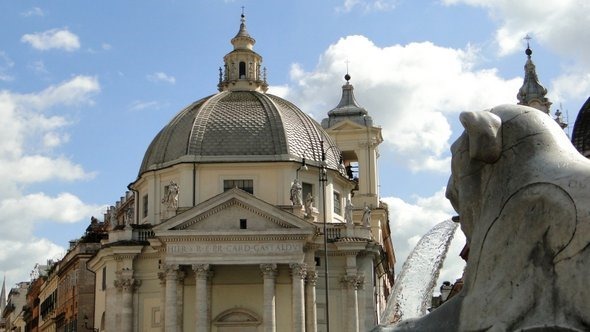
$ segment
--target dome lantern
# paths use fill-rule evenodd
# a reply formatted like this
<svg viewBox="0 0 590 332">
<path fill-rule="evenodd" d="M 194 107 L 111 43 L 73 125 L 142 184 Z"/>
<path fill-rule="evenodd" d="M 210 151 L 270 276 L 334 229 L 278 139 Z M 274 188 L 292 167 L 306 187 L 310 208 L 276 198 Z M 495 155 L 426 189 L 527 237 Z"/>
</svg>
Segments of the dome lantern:
<svg viewBox="0 0 590 332">
<path fill-rule="evenodd" d="M 245 21 L 245 16 L 242 12 L 241 18 L 241 22 L 239 30 L 235 37 L 230 40 L 234 50 L 224 56 L 224 66 L 220 75 L 218 87 L 219 91 L 253 91 L 266 92 L 268 88 L 265 75 L 260 73 L 266 71 L 261 68 L 262 61 L 262 57 L 252 50 L 256 40 L 251 37 L 247 31 Z"/>
</svg>

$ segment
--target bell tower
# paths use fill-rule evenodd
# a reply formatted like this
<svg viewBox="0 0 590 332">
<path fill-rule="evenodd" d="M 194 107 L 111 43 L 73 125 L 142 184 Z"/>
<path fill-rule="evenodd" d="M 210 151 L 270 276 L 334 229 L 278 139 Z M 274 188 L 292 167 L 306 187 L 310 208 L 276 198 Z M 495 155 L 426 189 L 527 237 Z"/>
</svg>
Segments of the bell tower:
<svg viewBox="0 0 590 332">
<path fill-rule="evenodd" d="M 379 155 L 378 146 L 383 141 L 381 129 L 373 125 L 373 121 L 366 110 L 357 104 L 353 92 L 354 88 L 350 83 L 351 75 L 345 74 L 346 83 L 342 87 L 342 96 L 338 105 L 327 113 L 329 117 L 322 120 L 322 126 L 333 139 L 342 153 L 342 161 L 346 169 L 347 176 L 357 183 L 352 202 L 355 207 L 360 208 L 366 205 L 372 210 L 380 206 L 378 188 L 379 188 L 377 159 Z"/>
</svg>

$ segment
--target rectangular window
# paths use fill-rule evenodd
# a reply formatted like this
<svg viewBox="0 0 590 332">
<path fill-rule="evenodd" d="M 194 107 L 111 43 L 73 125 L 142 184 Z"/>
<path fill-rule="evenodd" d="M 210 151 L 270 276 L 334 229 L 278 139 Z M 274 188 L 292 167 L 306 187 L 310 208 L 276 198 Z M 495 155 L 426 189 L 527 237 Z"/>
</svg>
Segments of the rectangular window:
<svg viewBox="0 0 590 332">
<path fill-rule="evenodd" d="M 233 188 L 238 188 L 243 190 L 251 194 L 253 194 L 253 180 L 250 180 L 247 179 L 243 180 L 224 180 L 224 192 Z"/>
<path fill-rule="evenodd" d="M 147 217 L 148 213 L 148 196 L 147 194 L 143 196 L 143 218 Z"/>
<path fill-rule="evenodd" d="M 240 219 L 240 229 L 247 229 L 247 219 Z"/>
<path fill-rule="evenodd" d="M 334 191 L 333 194 L 334 213 L 341 215 L 341 197 L 339 192 Z"/>
<path fill-rule="evenodd" d="M 103 291 L 106 290 L 106 267 L 103 267 L 102 272 L 102 289 Z"/>
<path fill-rule="evenodd" d="M 305 203 L 306 197 L 307 199 L 308 194 L 311 194 L 313 198 L 313 188 L 312 184 L 304 182 L 302 184 L 302 198 Z"/>
</svg>

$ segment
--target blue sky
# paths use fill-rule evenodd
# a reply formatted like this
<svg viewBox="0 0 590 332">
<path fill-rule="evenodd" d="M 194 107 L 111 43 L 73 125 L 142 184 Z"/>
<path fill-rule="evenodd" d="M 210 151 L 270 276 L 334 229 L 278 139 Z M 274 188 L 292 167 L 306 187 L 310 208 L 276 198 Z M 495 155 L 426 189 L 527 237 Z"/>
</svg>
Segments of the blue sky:
<svg viewBox="0 0 590 332">
<path fill-rule="evenodd" d="M 230 40 L 238 31 L 241 6 L 245 6 L 248 32 L 257 40 L 255 50 L 263 56 L 271 87 L 269 92 L 287 98 L 319 121 L 338 103 L 347 61 L 358 102 L 366 108 L 383 130 L 386 141 L 380 147 L 381 196 L 389 203 L 398 261 L 402 262 L 423 233 L 453 213 L 443 194 L 450 170 L 448 146 L 462 132 L 457 118 L 460 111 L 485 109 L 503 103 L 516 103 L 516 94 L 522 82 L 526 33 L 532 36 L 533 58 L 542 84 L 548 88 L 553 107 L 567 112 L 572 126 L 580 106 L 590 94 L 590 6 L 583 0 L 548 1 L 468 0 L 412 1 L 408 0 L 258 1 L 23 1 L 0 0 L 0 119 L 0 273 L 6 273 L 8 286 L 27 278 L 36 263 L 62 256 L 69 240 L 81 236 L 92 215 L 101 217 L 106 205 L 113 205 L 136 177 L 144 153 L 151 139 L 181 108 L 202 97 L 215 93 L 222 57 L 231 50 Z M 461 263 L 454 261 L 445 266 L 444 277 L 454 279 Z"/>
</svg>

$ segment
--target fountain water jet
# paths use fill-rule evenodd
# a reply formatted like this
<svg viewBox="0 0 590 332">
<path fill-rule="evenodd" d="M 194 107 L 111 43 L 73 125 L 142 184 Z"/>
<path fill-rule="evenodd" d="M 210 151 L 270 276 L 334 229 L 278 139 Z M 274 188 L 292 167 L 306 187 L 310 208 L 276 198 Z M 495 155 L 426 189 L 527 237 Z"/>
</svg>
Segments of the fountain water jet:
<svg viewBox="0 0 590 332">
<path fill-rule="evenodd" d="M 423 236 L 405 261 L 387 305 L 382 315 L 382 322 L 386 324 L 395 324 L 405 319 L 421 317 L 426 314 L 431 303 L 431 299 L 439 273 L 458 224 L 449 219 L 438 224 Z"/>
</svg>

